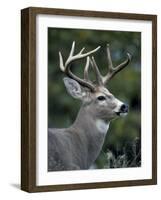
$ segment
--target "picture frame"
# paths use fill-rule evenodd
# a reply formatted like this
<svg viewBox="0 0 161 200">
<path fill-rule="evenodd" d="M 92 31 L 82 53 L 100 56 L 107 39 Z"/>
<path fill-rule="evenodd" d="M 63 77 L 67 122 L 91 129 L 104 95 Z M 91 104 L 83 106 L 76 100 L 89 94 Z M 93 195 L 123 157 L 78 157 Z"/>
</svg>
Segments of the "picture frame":
<svg viewBox="0 0 161 200">
<path fill-rule="evenodd" d="M 30 7 L 21 10 L 21 189 L 28 192 L 42 192 L 51 191 L 70 190 L 85 189 L 104 188 L 130 186 L 147 185 L 153 185 L 157 184 L 157 15 L 142 14 L 105 12 L 96 11 L 74 10 L 47 8 Z M 148 154 L 149 159 L 147 166 L 148 176 L 137 178 L 134 177 L 122 179 L 123 178 L 105 180 L 105 178 L 101 180 L 97 180 L 94 178 L 89 181 L 86 181 L 86 177 L 89 172 L 88 170 L 84 170 L 84 180 L 81 180 L 81 175 L 76 175 L 70 176 L 70 172 L 60 173 L 58 172 L 57 177 L 50 179 L 49 184 L 47 179 L 43 175 L 40 179 L 41 184 L 38 184 L 38 177 L 44 172 L 40 169 L 39 169 L 41 162 L 38 162 L 40 155 L 38 154 L 40 149 L 38 141 L 40 128 L 38 124 L 39 118 L 42 123 L 41 117 L 43 117 L 42 112 L 40 115 L 38 104 L 41 104 L 37 101 L 39 93 L 39 71 L 43 73 L 43 69 L 47 69 L 41 65 L 38 57 L 43 58 L 42 63 L 48 63 L 48 59 L 47 52 L 46 57 L 43 51 L 38 52 L 42 47 L 46 50 L 48 48 L 47 43 L 47 32 L 45 38 L 46 44 L 39 44 L 39 43 L 44 35 L 39 32 L 39 27 L 45 26 L 43 31 L 48 29 L 45 27 L 52 27 L 51 25 L 57 21 L 55 20 L 68 22 L 68 20 L 76 20 L 75 24 L 84 23 L 81 27 L 92 29 L 89 23 L 85 23 L 86 20 L 98 20 L 104 24 L 105 30 L 108 30 L 108 25 L 106 26 L 106 22 L 113 20 L 112 23 L 116 24 L 116 31 L 118 26 L 123 31 L 128 31 L 123 26 L 122 21 L 128 23 L 127 28 L 130 23 L 135 23 L 137 27 L 142 27 L 145 22 L 145 32 L 149 34 L 145 40 L 146 44 L 142 43 L 141 61 L 149 55 L 151 59 L 148 66 L 142 74 L 142 79 L 146 79 L 146 74 L 151 80 L 148 87 L 146 84 L 147 79 L 142 84 L 145 91 L 150 90 L 150 101 L 147 100 L 147 106 L 151 105 L 151 111 L 148 122 L 142 116 L 142 123 L 147 124 L 151 124 L 150 129 L 147 130 L 147 137 L 151 138 L 147 142 L 150 148 L 149 152 L 142 155 L 143 159 Z M 48 80 L 46 76 L 42 82 L 42 86 Z M 104 169 L 104 171 L 100 171 L 99 176 L 109 169 Z M 60 25 L 64 28 L 72 28 L 67 24 L 66 26 Z M 77 181 L 72 181 L 74 176 L 77 176 Z M 58 27 L 58 23 L 53 25 L 54 29 Z M 68 181 L 62 178 L 62 177 L 68 176 Z M 51 23 L 53 15 L 56 19 Z M 45 25 L 46 21 L 50 22 L 46 25 Z M 47 137 L 47 132 L 43 134 Z M 149 54 L 146 53 L 149 48 Z M 147 110 L 145 114 L 149 115 Z M 63 179 L 59 182 L 60 177 Z M 43 115 L 47 118 L 47 114 Z M 57 179 L 57 183 L 53 181 Z M 95 29 L 102 29 L 96 27 Z M 76 24 L 72 27 L 75 28 Z M 146 40 L 150 38 L 150 41 Z M 142 143 L 144 147 L 144 141 Z M 143 55 L 145 50 L 145 55 Z"/>
</svg>

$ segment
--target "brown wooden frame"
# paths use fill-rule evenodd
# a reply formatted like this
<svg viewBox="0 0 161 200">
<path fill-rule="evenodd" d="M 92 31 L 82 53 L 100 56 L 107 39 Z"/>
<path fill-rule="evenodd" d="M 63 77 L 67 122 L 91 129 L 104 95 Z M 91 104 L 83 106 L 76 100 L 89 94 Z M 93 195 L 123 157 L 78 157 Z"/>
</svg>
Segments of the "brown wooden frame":
<svg viewBox="0 0 161 200">
<path fill-rule="evenodd" d="M 21 189 L 30 192 L 39 192 L 50 191 L 65 190 L 86 189 L 95 188 L 118 187 L 127 186 L 146 185 L 150 185 L 157 184 L 157 16 L 155 15 L 136 14 L 122 13 L 102 12 L 90 11 L 74 10 L 70 10 L 47 8 L 41 8 L 32 7 L 21 10 L 21 14 L 21 81 L 21 139 Z M 142 20 L 147 20 L 152 22 L 152 97 L 153 95 L 152 102 L 152 179 L 140 180 L 121 181 L 105 182 L 94 183 L 74 184 L 58 185 L 40 186 L 36 186 L 36 16 L 39 14 L 57 15 L 70 16 L 93 17 L 121 19 Z"/>
</svg>

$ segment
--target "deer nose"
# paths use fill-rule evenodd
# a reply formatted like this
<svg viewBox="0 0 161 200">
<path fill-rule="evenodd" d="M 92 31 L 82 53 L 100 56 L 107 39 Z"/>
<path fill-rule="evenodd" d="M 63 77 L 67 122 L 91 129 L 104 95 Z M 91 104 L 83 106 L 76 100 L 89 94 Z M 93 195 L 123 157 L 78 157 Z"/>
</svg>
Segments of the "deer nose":
<svg viewBox="0 0 161 200">
<path fill-rule="evenodd" d="M 127 113 L 129 109 L 129 106 L 126 104 L 122 104 L 120 108 L 120 111 L 123 113 Z"/>
</svg>

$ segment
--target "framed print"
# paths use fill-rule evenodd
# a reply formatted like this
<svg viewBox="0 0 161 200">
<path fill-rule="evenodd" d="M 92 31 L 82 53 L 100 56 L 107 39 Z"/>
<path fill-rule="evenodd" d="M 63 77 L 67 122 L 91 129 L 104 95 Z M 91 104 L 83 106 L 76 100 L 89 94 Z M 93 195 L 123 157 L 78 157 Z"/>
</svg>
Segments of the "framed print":
<svg viewBox="0 0 161 200">
<path fill-rule="evenodd" d="M 68 10 L 48 8 L 35 8 L 31 7 L 21 10 L 21 65 L 22 69 L 21 84 L 21 108 L 22 112 L 21 123 L 21 189 L 30 192 L 35 192 L 114 187 L 157 184 L 157 62 L 157 15 L 152 15 L 72 10 Z"/>
</svg>

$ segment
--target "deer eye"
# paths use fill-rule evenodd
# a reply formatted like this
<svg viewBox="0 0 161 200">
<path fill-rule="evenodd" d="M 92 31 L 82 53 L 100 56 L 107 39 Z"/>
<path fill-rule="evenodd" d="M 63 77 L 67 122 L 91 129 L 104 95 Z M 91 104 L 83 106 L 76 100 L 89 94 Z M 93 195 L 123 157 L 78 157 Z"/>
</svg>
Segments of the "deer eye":
<svg viewBox="0 0 161 200">
<path fill-rule="evenodd" d="M 96 98 L 100 101 L 102 101 L 106 99 L 104 96 L 99 96 Z"/>
</svg>

